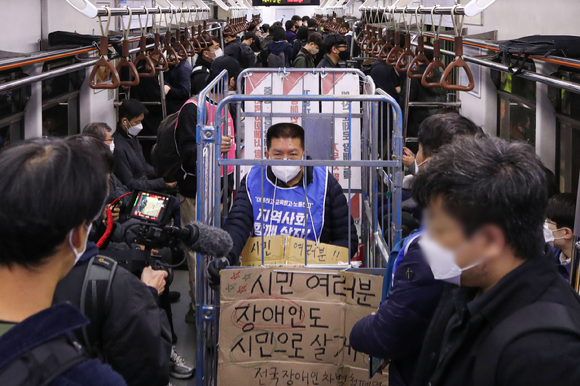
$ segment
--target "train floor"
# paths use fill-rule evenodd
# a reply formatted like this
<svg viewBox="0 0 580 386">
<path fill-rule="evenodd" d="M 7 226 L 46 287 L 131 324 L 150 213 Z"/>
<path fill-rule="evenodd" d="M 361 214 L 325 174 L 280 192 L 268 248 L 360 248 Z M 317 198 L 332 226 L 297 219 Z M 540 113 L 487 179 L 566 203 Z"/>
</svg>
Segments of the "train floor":
<svg viewBox="0 0 580 386">
<path fill-rule="evenodd" d="M 176 345 L 177 350 L 187 362 L 195 365 L 196 355 L 196 330 L 195 325 L 186 323 L 185 316 L 188 311 L 190 299 L 189 294 L 188 271 L 180 270 L 174 270 L 174 280 L 171 286 L 171 291 L 177 291 L 181 293 L 181 297 L 178 302 L 172 304 L 172 308 L 174 328 L 178 337 L 178 341 Z M 176 386 L 191 386 L 195 385 L 195 376 L 188 380 L 178 380 L 170 377 L 170 382 Z"/>
</svg>

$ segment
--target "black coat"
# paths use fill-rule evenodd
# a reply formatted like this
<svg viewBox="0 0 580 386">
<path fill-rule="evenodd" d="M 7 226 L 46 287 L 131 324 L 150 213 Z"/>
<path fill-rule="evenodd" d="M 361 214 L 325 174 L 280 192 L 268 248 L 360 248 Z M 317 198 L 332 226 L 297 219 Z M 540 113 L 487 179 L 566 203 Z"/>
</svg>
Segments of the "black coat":
<svg viewBox="0 0 580 386">
<path fill-rule="evenodd" d="M 397 92 L 396 87 L 400 87 L 403 88 L 405 76 L 398 76 L 393 66 L 388 66 L 384 61 L 376 60 L 371 67 L 370 75 L 375 83 L 376 87 L 381 89 L 394 98 L 400 103 L 400 93 Z"/>
<path fill-rule="evenodd" d="M 115 149 L 114 153 L 115 159 L 115 170 L 114 172 L 117 177 L 128 189 L 132 190 L 136 189 L 145 190 L 160 191 L 166 189 L 165 181 L 161 178 L 157 178 L 153 167 L 147 163 L 144 157 L 142 148 L 137 137 L 129 136 L 122 128 L 118 127 L 114 134 Z"/>
<path fill-rule="evenodd" d="M 203 55 L 199 54 L 190 76 L 191 82 L 191 95 L 197 95 L 207 86 L 209 78 L 211 66 L 212 63 L 204 59 Z"/>
<path fill-rule="evenodd" d="M 189 198 L 195 198 L 197 189 L 197 180 L 195 176 L 197 173 L 197 139 L 196 135 L 197 115 L 197 106 L 192 103 L 187 103 L 181 110 L 179 117 L 178 125 L 175 133 L 177 146 L 181 157 L 183 168 L 178 179 L 178 185 L 180 194 Z M 186 175 L 183 169 L 189 174 Z"/>
<path fill-rule="evenodd" d="M 169 369 L 167 365 L 171 350 L 171 337 L 167 315 L 157 306 L 157 290 L 147 286 L 135 276 L 123 268 L 117 267 L 112 283 L 108 302 L 100 318 L 91 320 L 91 326 L 101 334 L 89 334 L 89 341 L 115 370 L 123 376 L 129 385 L 151 385 L 166 386 L 169 380 Z M 88 266 L 88 260 L 99 252 L 94 244 L 63 280 L 57 284 L 53 302 L 55 304 L 67 301 L 80 309 L 82 283 Z M 82 330 L 78 329 L 73 332 L 80 343 L 84 342 Z"/>
<path fill-rule="evenodd" d="M 475 360 L 479 350 L 494 327 L 507 317 L 526 306 L 538 302 L 553 302 L 568 306 L 572 311 L 580 312 L 580 298 L 560 275 L 551 256 L 551 251 L 547 249 L 542 255 L 528 260 L 504 277 L 489 291 L 477 297 L 478 289 L 450 286 L 444 292 L 440 303 L 435 313 L 424 342 L 414 379 L 412 384 L 419 386 L 433 385 L 473 386 L 473 372 Z M 580 384 L 580 367 L 577 362 L 580 357 L 580 339 L 559 333 L 546 331 L 525 335 L 507 346 L 500 358 L 496 373 L 496 386 L 571 386 Z"/>
<path fill-rule="evenodd" d="M 317 68 L 336 68 L 340 67 L 336 64 L 329 58 L 328 54 L 325 54 L 321 61 L 318 63 Z"/>
<path fill-rule="evenodd" d="M 187 59 L 179 63 L 174 67 L 165 72 L 164 76 L 165 84 L 171 88 L 166 97 L 166 106 L 168 115 L 172 114 L 178 111 L 189 98 L 191 94 L 191 77 L 192 68 Z"/>
<path fill-rule="evenodd" d="M 243 69 L 249 68 L 254 66 L 256 62 L 256 56 L 253 51 L 249 46 L 245 44 L 238 38 L 237 38 L 225 45 L 224 54 L 233 58 L 238 61 L 238 62 Z"/>
<path fill-rule="evenodd" d="M 348 204 L 340 184 L 332 175 L 328 173 L 328 183 L 325 203 L 324 220 L 324 225 L 321 233 L 320 242 L 348 248 L 349 240 L 348 229 L 349 225 L 348 212 Z M 254 220 L 252 202 L 247 192 L 246 181 L 247 176 L 242 179 L 236 194 L 233 206 L 222 229 L 229 233 L 234 243 L 233 247 L 227 257 L 231 265 L 239 265 L 239 256 L 252 233 Z M 354 221 L 351 216 L 350 220 L 351 230 L 350 238 L 351 244 L 351 256 L 355 255 L 358 249 L 358 236 Z M 308 168 L 308 184 L 312 184 L 313 178 L 312 168 Z M 268 179 L 274 183 L 276 178 L 268 166 Z M 288 187 L 283 181 L 277 180 L 277 185 L 281 187 Z M 303 184 L 301 179 L 298 184 Z"/>
</svg>

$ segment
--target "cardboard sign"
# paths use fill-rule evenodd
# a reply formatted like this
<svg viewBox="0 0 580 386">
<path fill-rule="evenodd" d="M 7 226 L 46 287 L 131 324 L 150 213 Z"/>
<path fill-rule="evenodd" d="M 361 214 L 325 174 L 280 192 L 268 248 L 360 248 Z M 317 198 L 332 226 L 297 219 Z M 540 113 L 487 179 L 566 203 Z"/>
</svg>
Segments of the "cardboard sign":
<svg viewBox="0 0 580 386">
<path fill-rule="evenodd" d="M 241 383 L 245 386 L 343 386 L 356 385 L 387 386 L 388 375 L 376 375 L 372 380 L 368 378 L 368 356 L 352 349 L 349 344 L 350 331 L 357 321 L 375 311 L 379 305 L 382 286 L 382 277 L 335 270 L 314 270 L 262 268 L 241 268 L 222 271 L 219 353 L 218 386 L 227 386 Z"/>
<path fill-rule="evenodd" d="M 305 244 L 305 240 L 287 235 L 256 237 L 249 238 L 242 252 L 242 266 L 246 266 L 255 267 L 265 265 L 280 265 L 305 266 L 305 247 L 307 254 L 307 264 L 311 265 L 315 264 L 334 265 L 341 263 L 348 263 L 349 255 L 348 248 L 321 243 L 317 246 L 315 242 L 309 241 Z M 262 265 L 262 252 L 264 260 Z"/>
</svg>

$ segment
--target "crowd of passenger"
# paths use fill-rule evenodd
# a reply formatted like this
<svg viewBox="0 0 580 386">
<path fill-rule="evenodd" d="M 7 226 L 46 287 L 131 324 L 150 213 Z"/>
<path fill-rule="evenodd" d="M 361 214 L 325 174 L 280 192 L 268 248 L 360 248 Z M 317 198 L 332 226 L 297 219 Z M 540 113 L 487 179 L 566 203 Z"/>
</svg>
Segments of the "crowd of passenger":
<svg viewBox="0 0 580 386">
<path fill-rule="evenodd" d="M 197 175 L 197 105 L 199 92 L 222 71 L 227 69 L 229 92 L 236 92 L 236 79 L 243 69 L 254 67 L 337 68 L 347 59 L 355 40 L 338 34 L 325 34 L 313 18 L 295 16 L 284 23 L 252 25 L 239 36 L 225 27 L 223 48 L 216 37 L 206 35 L 207 44 L 192 67 L 185 59 L 164 74 L 168 118 L 162 120 L 142 104 L 160 96 L 158 79 L 147 80 L 132 90 L 133 98 L 121 102 L 116 128 L 97 121 L 86 126 L 81 134 L 62 139 L 49 138 L 21 141 L 0 153 L 0 384 L 10 385 L 33 378 L 33 385 L 169 385 L 171 377 L 182 379 L 192 378 L 196 369 L 177 353 L 171 306 L 181 295 L 170 290 L 169 270 L 155 270 L 143 263 L 151 255 L 170 264 L 186 260 L 189 273 L 190 308 L 185 321 L 196 324 L 195 275 L 196 256 L 189 251 L 175 257 L 171 249 L 149 250 L 130 236 L 138 222 L 127 215 L 132 191 L 143 190 L 164 193 L 178 197 L 171 211 L 173 225 L 187 225 L 196 219 Z M 384 298 L 377 312 L 356 322 L 348 341 L 350 348 L 384 361 L 390 386 L 463 385 L 577 385 L 580 381 L 580 298 L 569 283 L 574 250 L 575 194 L 559 192 L 553 175 L 541 162 L 530 145 L 487 136 L 479 126 L 456 111 L 447 109 L 428 114 L 411 111 L 408 135 L 417 137 L 417 148 L 404 148 L 403 219 L 404 239 L 392 249 L 385 277 Z M 232 202 L 223 229 L 230 234 L 234 246 L 224 259 L 216 259 L 207 267 L 213 288 L 219 287 L 220 270 L 229 265 L 240 265 L 240 253 L 250 236 L 287 234 L 348 248 L 354 257 L 360 241 L 342 187 L 325 167 L 276 166 L 252 169 L 241 181 L 233 198 L 233 170 L 222 171 L 231 189 L 220 193 Z M 275 160 L 306 160 L 304 128 L 293 123 L 278 123 L 268 128 L 264 158 Z M 401 98 L 401 74 L 379 60 L 370 70 L 378 86 L 397 99 Z M 230 115 L 228 131 L 221 137 L 221 153 L 234 158 L 238 129 Z M 158 135 L 150 162 L 138 137 L 144 132 Z M 176 153 L 177 164 L 167 164 L 167 145 Z M 413 99 L 426 91 L 412 82 Z M 272 202 L 271 208 L 263 212 L 264 202 Z"/>
</svg>

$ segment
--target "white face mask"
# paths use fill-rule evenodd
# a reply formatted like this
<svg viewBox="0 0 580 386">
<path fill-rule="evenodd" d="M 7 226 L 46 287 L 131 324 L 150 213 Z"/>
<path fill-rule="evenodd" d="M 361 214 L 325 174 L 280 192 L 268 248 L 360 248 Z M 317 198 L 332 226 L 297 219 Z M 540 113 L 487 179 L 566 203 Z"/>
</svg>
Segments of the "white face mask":
<svg viewBox="0 0 580 386">
<path fill-rule="evenodd" d="M 135 126 L 131 126 L 128 130 L 128 133 L 133 136 L 137 136 L 143 128 L 143 127 L 142 123 L 139 124 Z"/>
<path fill-rule="evenodd" d="M 299 173 L 302 167 L 298 166 L 271 166 L 272 171 L 277 178 L 278 179 L 286 183 L 295 178 Z M 288 159 L 283 159 L 286 160 Z"/>
<path fill-rule="evenodd" d="M 311 55 L 315 55 L 318 54 L 319 50 L 319 48 L 311 48 L 309 51 Z"/>
<path fill-rule="evenodd" d="M 301 27 L 302 26 L 302 22 L 300 21 L 298 21 L 297 24 L 297 28 Z"/>
<path fill-rule="evenodd" d="M 223 50 L 220 48 L 214 52 L 215 56 L 214 58 L 217 58 L 223 56 Z"/>
<path fill-rule="evenodd" d="M 545 242 L 551 246 L 552 247 L 554 247 L 554 241 L 557 240 L 564 239 L 564 237 L 555 238 L 553 234 L 553 232 L 559 231 L 565 229 L 563 228 L 559 228 L 555 230 L 551 230 L 549 227 L 547 220 L 544 224 L 543 228 L 543 232 L 545 240 Z"/>
<path fill-rule="evenodd" d="M 91 223 L 87 228 L 87 234 L 82 251 L 80 252 L 77 251 L 72 242 L 72 235 L 73 231 L 71 230 L 69 234 L 69 244 L 75 256 L 75 260 L 74 262 L 75 266 L 76 264 L 80 259 L 85 252 L 87 247 L 88 238 L 93 224 Z"/>
<path fill-rule="evenodd" d="M 109 144 L 110 151 L 114 153 L 115 146 L 114 142 L 111 142 L 111 144 Z"/>
<path fill-rule="evenodd" d="M 426 231 L 420 236 L 419 244 L 424 255 L 433 273 L 435 279 L 448 282 L 456 285 L 460 285 L 460 279 L 462 272 L 466 271 L 482 263 L 482 260 L 463 269 L 458 266 L 456 262 L 456 257 L 457 251 L 446 249 L 430 237 Z"/>
<path fill-rule="evenodd" d="M 417 172 L 418 171 L 420 166 L 421 166 L 428 162 L 428 160 L 429 162 L 431 158 L 428 158 L 426 159 L 422 162 L 420 164 L 416 164 L 416 160 L 415 162 Z"/>
</svg>

